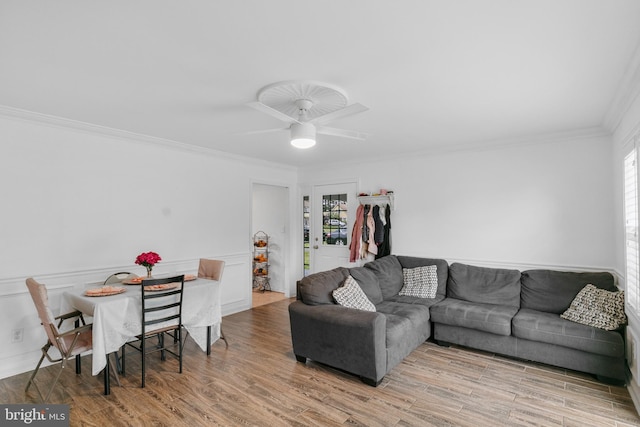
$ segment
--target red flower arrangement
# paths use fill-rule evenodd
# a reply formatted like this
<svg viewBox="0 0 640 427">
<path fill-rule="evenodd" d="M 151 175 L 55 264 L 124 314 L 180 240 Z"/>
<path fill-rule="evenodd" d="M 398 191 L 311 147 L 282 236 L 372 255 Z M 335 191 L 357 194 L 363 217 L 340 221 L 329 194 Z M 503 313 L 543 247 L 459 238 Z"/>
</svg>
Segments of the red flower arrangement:
<svg viewBox="0 0 640 427">
<path fill-rule="evenodd" d="M 153 267 L 157 262 L 161 261 L 161 257 L 157 253 L 153 252 L 146 252 L 142 253 L 136 257 L 135 264 L 144 266 L 147 270 L 147 276 L 151 278 L 151 271 Z"/>
</svg>

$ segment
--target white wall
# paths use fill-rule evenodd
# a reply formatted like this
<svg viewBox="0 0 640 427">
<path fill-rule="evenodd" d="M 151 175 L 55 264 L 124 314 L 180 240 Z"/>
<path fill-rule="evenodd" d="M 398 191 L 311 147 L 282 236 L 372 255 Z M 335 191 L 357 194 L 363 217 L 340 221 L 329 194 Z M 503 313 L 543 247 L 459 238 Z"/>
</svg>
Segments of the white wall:
<svg viewBox="0 0 640 427">
<path fill-rule="evenodd" d="M 360 178 L 360 191 L 369 192 L 384 188 L 394 190 L 396 207 L 392 215 L 392 252 L 396 254 L 439 257 L 484 265 L 502 265 L 524 268 L 540 266 L 576 269 L 610 269 L 615 265 L 613 229 L 614 220 L 611 141 L 609 137 L 592 136 L 573 139 L 538 141 L 534 144 L 512 145 L 492 149 L 418 155 L 402 158 L 391 158 L 386 162 L 352 164 L 348 167 L 307 169 L 301 172 L 300 181 L 306 184 L 356 176 Z"/>
<path fill-rule="evenodd" d="M 3 203 L 0 212 L 0 318 L 4 327 L 0 330 L 0 342 L 11 344 L 0 349 L 0 378 L 33 369 L 45 337 L 24 283 L 26 277 L 32 276 L 48 285 L 53 306 L 57 306 L 61 294 L 65 290 L 102 280 L 115 271 L 127 270 L 142 274 L 144 270 L 133 263 L 140 252 L 154 250 L 164 259 L 154 268 L 154 272 L 196 272 L 199 257 L 218 257 L 227 261 L 222 292 L 223 315 L 251 307 L 251 202 L 252 182 L 261 179 L 277 180 L 292 186 L 296 183 L 296 169 L 223 155 L 212 151 L 188 149 L 180 144 L 109 131 L 52 119 L 0 116 L 0 198 Z M 13 329 L 24 329 L 23 342 L 10 343 Z"/>
</svg>

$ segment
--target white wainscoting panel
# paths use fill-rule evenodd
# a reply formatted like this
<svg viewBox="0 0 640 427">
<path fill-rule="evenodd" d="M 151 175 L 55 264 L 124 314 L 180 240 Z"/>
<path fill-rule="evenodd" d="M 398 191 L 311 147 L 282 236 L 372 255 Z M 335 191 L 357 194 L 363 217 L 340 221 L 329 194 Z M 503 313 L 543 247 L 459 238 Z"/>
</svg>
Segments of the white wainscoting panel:
<svg viewBox="0 0 640 427">
<path fill-rule="evenodd" d="M 0 317 L 4 326 L 0 330 L 0 342 L 5 343 L 0 348 L 0 379 L 33 370 L 41 354 L 40 349 L 46 342 L 46 335 L 41 325 L 31 298 L 25 284 L 26 277 L 0 278 Z M 221 294 L 222 312 L 223 316 L 246 310 L 251 308 L 251 253 L 222 254 L 202 257 L 225 260 L 225 269 L 222 281 Z M 113 272 L 128 271 L 141 275 L 145 274 L 144 268 L 136 265 L 130 265 L 43 275 L 39 275 L 33 278 L 47 286 L 51 306 L 55 315 L 59 314 L 57 310 L 61 303 L 61 297 L 64 291 L 83 288 L 91 284 L 100 284 Z M 155 266 L 153 271 L 154 275 L 183 274 L 197 274 L 199 259 L 163 261 Z M 20 341 L 14 340 L 16 334 L 22 336 Z M 91 317 L 85 318 L 90 323 Z"/>
</svg>

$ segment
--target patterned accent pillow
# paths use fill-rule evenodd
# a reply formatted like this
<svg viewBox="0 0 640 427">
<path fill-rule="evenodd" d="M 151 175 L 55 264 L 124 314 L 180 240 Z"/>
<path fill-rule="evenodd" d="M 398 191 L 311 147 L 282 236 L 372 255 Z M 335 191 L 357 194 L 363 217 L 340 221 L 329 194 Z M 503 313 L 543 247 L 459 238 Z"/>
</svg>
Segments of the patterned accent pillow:
<svg viewBox="0 0 640 427">
<path fill-rule="evenodd" d="M 336 289 L 332 292 L 333 296 L 338 304 L 349 308 L 353 308 L 366 311 L 376 311 L 374 304 L 370 301 L 355 279 L 349 275 L 345 280 L 342 286 Z"/>
<path fill-rule="evenodd" d="M 436 265 L 432 265 L 428 266 L 423 266 L 409 269 L 407 268 L 403 268 L 403 279 L 404 285 L 402 289 L 400 290 L 399 295 L 416 297 L 421 298 L 435 298 L 438 286 L 437 267 Z"/>
<path fill-rule="evenodd" d="M 611 292 L 597 287 L 592 284 L 588 284 L 582 289 L 574 299 L 569 308 L 560 316 L 564 319 L 606 330 L 614 330 L 627 323 L 627 318 L 624 309 L 624 291 Z"/>
</svg>

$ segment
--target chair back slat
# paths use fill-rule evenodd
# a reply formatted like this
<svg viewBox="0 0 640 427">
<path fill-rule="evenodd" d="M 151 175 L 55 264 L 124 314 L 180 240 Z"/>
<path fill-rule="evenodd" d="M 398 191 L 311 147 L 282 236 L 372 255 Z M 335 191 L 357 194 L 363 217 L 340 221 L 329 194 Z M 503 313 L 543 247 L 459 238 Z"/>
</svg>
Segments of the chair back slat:
<svg viewBox="0 0 640 427">
<path fill-rule="evenodd" d="M 147 326 L 157 325 L 163 323 L 170 322 L 170 325 L 182 325 L 182 306 L 184 283 L 184 275 L 177 276 L 160 279 L 151 279 L 143 280 L 141 284 L 142 302 L 142 336 L 148 334 Z M 178 283 L 178 288 L 173 288 L 166 290 L 148 290 L 152 286 L 173 284 Z"/>
<path fill-rule="evenodd" d="M 172 308 L 177 307 L 181 304 L 177 302 L 173 304 L 163 304 L 162 306 L 154 307 L 147 307 L 144 312 L 150 313 L 158 311 L 163 311 L 168 310 Z"/>
<path fill-rule="evenodd" d="M 175 315 L 170 315 L 172 316 L 168 316 L 151 320 L 149 320 L 145 322 L 145 326 L 148 326 L 161 323 L 167 322 L 171 320 L 177 319 L 181 316 Z"/>
</svg>

